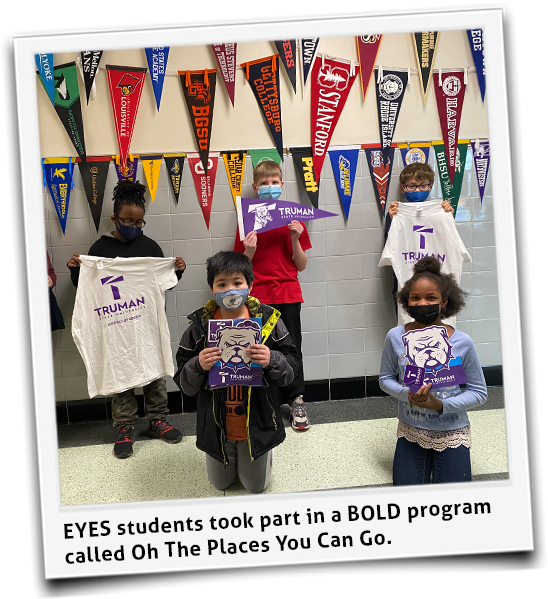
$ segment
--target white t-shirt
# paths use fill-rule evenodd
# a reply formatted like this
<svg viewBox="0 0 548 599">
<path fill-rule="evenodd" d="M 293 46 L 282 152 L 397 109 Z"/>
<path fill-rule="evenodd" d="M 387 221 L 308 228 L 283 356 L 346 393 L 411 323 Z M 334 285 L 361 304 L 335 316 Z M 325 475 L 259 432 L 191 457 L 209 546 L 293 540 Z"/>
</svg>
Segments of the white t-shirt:
<svg viewBox="0 0 548 599">
<path fill-rule="evenodd" d="M 88 376 L 88 389 L 90 397 L 98 395 L 110 395 L 145 385 L 165 375 L 174 376 L 174 367 L 168 326 L 165 310 L 165 291 L 177 284 L 173 258 L 138 257 L 134 258 L 105 258 L 81 255 L 81 265 L 72 323 L 72 335 L 86 367 Z"/>
<path fill-rule="evenodd" d="M 437 257 L 442 264 L 441 272 L 453 274 L 458 284 L 460 281 L 463 261 L 471 261 L 471 257 L 458 233 L 452 213 L 444 211 L 439 200 L 431 200 L 420 203 L 399 203 L 398 212 L 393 218 L 386 243 L 378 267 L 392 265 L 398 281 L 398 291 L 413 275 L 413 266 L 421 258 L 428 255 Z M 398 324 L 405 324 L 414 320 L 398 305 Z M 455 327 L 456 317 L 444 319 L 447 324 Z"/>
</svg>

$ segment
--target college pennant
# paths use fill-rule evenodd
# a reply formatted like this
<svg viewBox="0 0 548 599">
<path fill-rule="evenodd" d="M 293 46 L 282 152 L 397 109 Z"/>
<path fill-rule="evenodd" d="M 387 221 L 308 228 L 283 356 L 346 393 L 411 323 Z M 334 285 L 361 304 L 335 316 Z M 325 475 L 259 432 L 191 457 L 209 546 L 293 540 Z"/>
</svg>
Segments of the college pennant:
<svg viewBox="0 0 548 599">
<path fill-rule="evenodd" d="M 46 92 L 53 106 L 55 100 L 55 87 L 53 71 L 54 70 L 53 63 L 53 54 L 43 53 L 35 54 L 35 59 L 36 65 L 39 70 L 39 75 Z"/>
<path fill-rule="evenodd" d="M 148 185 L 152 201 L 154 203 L 157 188 L 162 159 L 162 154 L 158 155 L 154 155 L 140 156 L 144 174 Z"/>
<path fill-rule="evenodd" d="M 241 151 L 239 152 L 223 152 L 223 158 L 235 207 L 236 207 L 236 197 L 241 195 L 241 189 L 243 178 L 246 156 L 246 152 Z"/>
<path fill-rule="evenodd" d="M 351 88 L 357 76 L 359 69 L 359 64 L 336 58 L 331 58 L 321 54 L 316 57 L 311 72 L 312 102 L 311 114 L 312 124 L 312 142 L 315 172 L 319 178 L 329 143 L 347 99 Z"/>
<path fill-rule="evenodd" d="M 293 220 L 304 221 L 336 216 L 336 214 L 313 207 L 283 200 L 273 200 L 263 201 L 256 199 L 242 198 L 238 196 L 237 201 L 237 211 L 240 240 L 244 239 L 247 234 L 252 231 L 260 233 L 286 226 Z"/>
<path fill-rule="evenodd" d="M 206 172 L 203 166 L 199 153 L 187 153 L 187 159 L 193 178 L 197 194 L 207 228 L 209 229 L 210 218 L 213 194 L 219 155 L 219 152 L 210 152 Z"/>
<path fill-rule="evenodd" d="M 359 154 L 359 147 L 349 148 L 333 148 L 328 150 L 339 195 L 345 216 L 346 221 L 348 221 L 349 214 Z"/>
<path fill-rule="evenodd" d="M 205 167 L 205 173 L 207 174 L 209 161 L 208 160 L 214 107 L 217 69 L 210 70 L 205 68 L 203 71 L 178 71 L 191 122 L 202 163 Z"/>
<path fill-rule="evenodd" d="M 126 168 L 126 163 L 143 87 L 144 80 L 147 70 L 146 68 L 110 65 L 106 65 L 112 107 L 119 148 L 122 173 Z"/>
<path fill-rule="evenodd" d="M 301 40 L 301 53 L 302 67 L 301 71 L 302 75 L 302 80 L 303 98 L 304 95 L 309 73 L 318 50 L 320 38 L 305 38 Z"/>
<path fill-rule="evenodd" d="M 431 146 L 431 142 L 419 142 L 415 143 L 407 143 L 399 144 L 399 148 L 401 152 L 402 160 L 405 166 L 416 162 L 423 163 L 428 163 L 429 154 L 429 150 Z"/>
<path fill-rule="evenodd" d="M 81 54 L 81 64 L 83 77 L 86 93 L 87 104 L 89 104 L 90 97 L 96 74 L 99 68 L 99 64 L 103 53 L 103 51 L 83 51 Z"/>
<path fill-rule="evenodd" d="M 86 166 L 79 158 L 75 159 L 78 165 L 86 196 L 97 232 L 99 231 L 100 221 L 106 184 L 111 158 L 111 156 L 88 157 Z"/>
<path fill-rule="evenodd" d="M 264 149 L 253 149 L 247 150 L 251 158 L 253 169 L 261 162 L 267 160 L 271 160 L 277 162 L 277 164 L 281 165 L 281 156 L 276 148 L 268 148 Z"/>
<path fill-rule="evenodd" d="M 70 193 L 72 186 L 72 178 L 74 166 L 73 158 L 61 158 L 43 159 L 44 180 L 47 186 L 54 204 L 64 236 L 69 206 Z"/>
<path fill-rule="evenodd" d="M 222 44 L 213 44 L 212 47 L 214 52 L 230 99 L 233 107 L 234 107 L 235 95 L 235 80 L 236 58 L 236 43 L 224 43 Z"/>
<path fill-rule="evenodd" d="M 281 160 L 283 156 L 282 125 L 279 83 L 279 72 L 278 55 L 273 55 L 264 58 L 249 62 L 243 63 L 240 66 L 245 70 L 246 78 L 250 85 L 269 128 L 279 155 Z"/>
<path fill-rule="evenodd" d="M 439 37 L 439 32 L 420 32 L 412 34 L 422 89 L 423 101 L 426 105 L 427 95 L 432 75 L 432 71 Z"/>
<path fill-rule="evenodd" d="M 358 56 L 360 64 L 360 74 L 363 97 L 364 101 L 375 63 L 379 48 L 382 39 L 382 35 L 376 34 L 374 35 L 368 35 L 356 36 L 356 39 L 358 51 Z"/>
<path fill-rule="evenodd" d="M 472 142 L 472 146 L 475 169 L 477 178 L 480 198 L 482 204 L 490 162 L 489 140 L 479 140 L 477 139 Z"/>
<path fill-rule="evenodd" d="M 172 187 L 176 202 L 178 205 L 178 201 L 180 192 L 183 169 L 185 154 L 164 154 L 164 158 L 168 174 Z"/>
<path fill-rule="evenodd" d="M 400 71 L 379 67 L 375 69 L 376 91 L 380 136 L 384 162 L 386 163 L 388 158 L 397 121 L 408 82 L 408 71 Z"/>
<path fill-rule="evenodd" d="M 444 200 L 449 201 L 454 210 L 453 216 L 456 216 L 465 167 L 468 144 L 470 140 L 458 140 L 454 176 L 452 182 L 450 176 L 449 165 L 443 141 L 433 141 L 432 146 L 435 151 L 438 170 Z"/>
<path fill-rule="evenodd" d="M 462 108 L 465 91 L 465 76 L 464 72 L 446 72 L 438 71 L 438 76 L 434 86 L 436 95 L 439 118 L 447 156 L 450 180 L 452 184 L 456 166 L 458 135 L 460 124 Z"/>
<path fill-rule="evenodd" d="M 54 107 L 73 145 L 84 164 L 86 160 L 85 140 L 77 74 L 76 64 L 73 60 L 73 62 L 55 66 L 53 71 L 54 83 Z M 45 83 L 38 71 L 40 81 L 46 89 Z"/>
<path fill-rule="evenodd" d="M 112 157 L 114 161 L 116 173 L 119 181 L 124 179 L 128 179 L 134 182 L 136 181 L 137 168 L 139 159 L 139 157 L 131 154 L 127 158 L 125 168 L 122 167 L 121 163 L 121 159 L 119 155 L 113 156 Z"/>
<path fill-rule="evenodd" d="M 312 204 L 316 208 L 318 208 L 319 194 L 319 177 L 316 177 L 313 163 L 312 150 L 311 146 L 289 149 L 293 157 L 294 163 L 304 185 L 308 196 Z"/>
<path fill-rule="evenodd" d="M 392 144 L 388 150 L 388 160 L 385 162 L 382 146 L 378 144 L 365 144 L 361 147 L 365 150 L 367 162 L 369 166 L 375 194 L 384 217 L 390 181 L 391 173 L 393 165 L 394 152 L 396 144 Z"/>
<path fill-rule="evenodd" d="M 483 29 L 477 29 L 475 30 L 467 30 L 471 50 L 476 70 L 482 101 L 483 103 L 486 89 L 485 76 L 485 53 L 483 35 Z"/>
<path fill-rule="evenodd" d="M 168 59 L 169 51 L 169 47 L 154 47 L 150 48 L 145 48 L 145 50 L 149 71 L 157 106 L 157 111 L 159 111 Z"/>
<path fill-rule="evenodd" d="M 281 63 L 283 64 L 293 88 L 294 93 L 296 93 L 296 40 L 280 40 L 274 42 L 279 53 Z"/>
</svg>

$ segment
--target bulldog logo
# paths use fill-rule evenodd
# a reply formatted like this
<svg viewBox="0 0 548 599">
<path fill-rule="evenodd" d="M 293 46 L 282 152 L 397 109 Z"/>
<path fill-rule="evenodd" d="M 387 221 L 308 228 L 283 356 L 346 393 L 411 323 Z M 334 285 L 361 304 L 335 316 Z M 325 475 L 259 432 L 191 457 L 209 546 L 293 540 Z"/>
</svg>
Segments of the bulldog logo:
<svg viewBox="0 0 548 599">
<path fill-rule="evenodd" d="M 326 88 L 334 88 L 342 92 L 348 85 L 350 76 L 349 71 L 339 67 L 334 67 L 329 65 L 325 65 L 320 68 L 318 76 L 318 84 Z"/>
<path fill-rule="evenodd" d="M 253 230 L 258 230 L 266 226 L 268 223 L 272 221 L 272 217 L 269 211 L 275 209 L 276 204 L 269 205 L 264 203 L 263 204 L 259 204 L 249 205 L 248 212 L 255 212 L 255 220 Z"/>
<path fill-rule="evenodd" d="M 217 335 L 218 347 L 221 351 L 221 362 L 223 368 L 230 368 L 235 372 L 239 369 L 245 368 L 251 370 L 251 360 L 247 353 L 247 348 L 252 344 L 257 343 L 257 335 L 260 331 L 260 327 L 257 322 L 239 322 L 235 327 L 225 328 L 217 331 Z"/>
<path fill-rule="evenodd" d="M 117 85 L 121 90 L 122 95 L 127 96 L 133 93 L 141 80 L 126 73 L 121 79 Z"/>
<path fill-rule="evenodd" d="M 434 326 L 423 329 L 412 330 L 402 336 L 402 341 L 406 350 L 406 354 L 410 364 L 423 368 L 427 371 L 432 371 L 436 372 L 444 368 L 449 368 L 449 362 L 453 357 L 451 353 L 452 348 L 448 341 L 447 331 L 445 327 Z"/>
</svg>

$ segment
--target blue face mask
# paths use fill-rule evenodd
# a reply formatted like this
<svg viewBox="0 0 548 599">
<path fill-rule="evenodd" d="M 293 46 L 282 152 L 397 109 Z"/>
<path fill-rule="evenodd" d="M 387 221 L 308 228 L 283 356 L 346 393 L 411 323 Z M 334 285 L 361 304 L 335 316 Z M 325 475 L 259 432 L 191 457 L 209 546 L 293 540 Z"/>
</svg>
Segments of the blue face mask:
<svg viewBox="0 0 548 599">
<path fill-rule="evenodd" d="M 125 225 L 118 219 L 117 220 L 119 232 L 122 237 L 128 241 L 132 241 L 143 232 L 141 227 L 133 227 Z"/>
<path fill-rule="evenodd" d="M 404 194 L 405 198 L 410 202 L 421 202 L 427 199 L 430 193 L 430 190 L 420 191 L 422 190 L 417 190 L 412 192 L 405 191 Z"/>
<path fill-rule="evenodd" d="M 281 194 L 281 185 L 265 185 L 258 188 L 258 197 L 261 199 L 273 199 L 275 200 L 279 198 Z"/>
<path fill-rule="evenodd" d="M 241 307 L 245 302 L 249 294 L 249 288 L 242 288 L 240 289 L 231 289 L 224 292 L 220 292 L 214 293 L 215 302 L 223 309 L 229 311 L 234 311 Z"/>
</svg>

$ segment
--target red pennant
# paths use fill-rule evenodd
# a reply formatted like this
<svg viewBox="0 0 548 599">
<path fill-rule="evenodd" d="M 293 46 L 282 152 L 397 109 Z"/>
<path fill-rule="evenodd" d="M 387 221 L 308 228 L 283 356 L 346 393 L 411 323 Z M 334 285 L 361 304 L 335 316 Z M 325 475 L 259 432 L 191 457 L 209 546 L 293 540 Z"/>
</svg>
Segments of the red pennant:
<svg viewBox="0 0 548 599">
<path fill-rule="evenodd" d="M 230 99 L 234 108 L 235 88 L 236 51 L 237 43 L 220 43 L 218 44 L 213 44 L 212 47 L 214 52 Z"/>
<path fill-rule="evenodd" d="M 193 178 L 198 198 L 200 203 L 207 228 L 209 229 L 210 216 L 217 168 L 219 155 L 219 152 L 210 152 L 209 155 L 206 175 L 199 153 L 187 153 L 187 159 Z"/>
<path fill-rule="evenodd" d="M 362 90 L 363 99 L 365 99 L 366 94 L 373 70 L 381 41 L 383 35 L 364 35 L 356 37 L 360 67 L 360 71 Z"/>
<path fill-rule="evenodd" d="M 458 152 L 458 139 L 462 108 L 465 91 L 464 76 L 464 72 L 435 72 L 435 83 L 434 83 L 436 99 L 448 164 L 450 178 L 451 184 L 453 182 Z"/>
<path fill-rule="evenodd" d="M 106 65 L 113 112 L 120 155 L 120 159 L 122 170 L 126 169 L 126 163 L 144 82 L 147 68 Z"/>
</svg>

